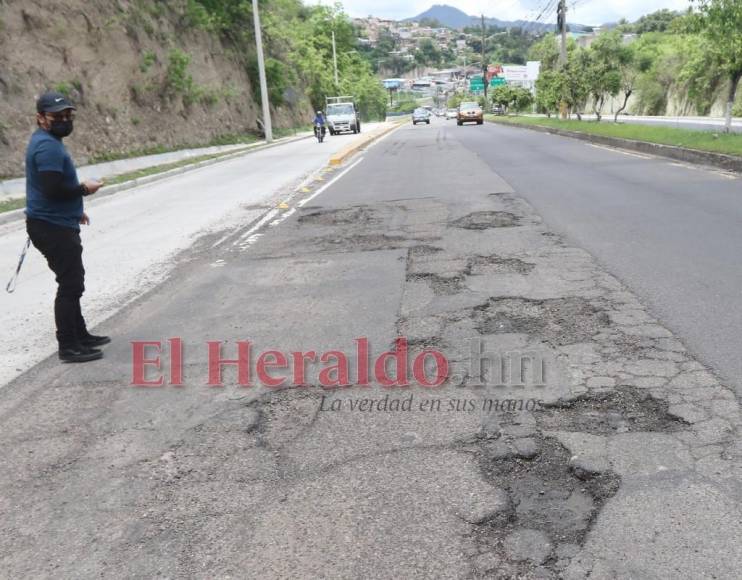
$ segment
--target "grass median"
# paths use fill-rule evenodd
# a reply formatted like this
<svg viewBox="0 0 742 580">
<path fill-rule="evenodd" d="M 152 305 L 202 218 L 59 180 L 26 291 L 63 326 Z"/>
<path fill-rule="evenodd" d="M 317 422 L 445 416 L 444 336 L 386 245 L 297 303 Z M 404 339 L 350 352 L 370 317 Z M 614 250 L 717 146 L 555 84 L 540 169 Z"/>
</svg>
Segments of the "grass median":
<svg viewBox="0 0 742 580">
<path fill-rule="evenodd" d="M 594 121 L 561 120 L 554 118 L 548 118 L 517 116 L 502 116 L 488 115 L 486 120 L 506 124 L 517 124 L 544 127 L 602 136 L 619 138 L 680 147 L 702 151 L 738 156 L 742 157 L 742 134 L 731 134 L 717 133 L 710 131 L 696 131 L 671 127 L 652 126 L 624 123 L 598 123 Z"/>
</svg>

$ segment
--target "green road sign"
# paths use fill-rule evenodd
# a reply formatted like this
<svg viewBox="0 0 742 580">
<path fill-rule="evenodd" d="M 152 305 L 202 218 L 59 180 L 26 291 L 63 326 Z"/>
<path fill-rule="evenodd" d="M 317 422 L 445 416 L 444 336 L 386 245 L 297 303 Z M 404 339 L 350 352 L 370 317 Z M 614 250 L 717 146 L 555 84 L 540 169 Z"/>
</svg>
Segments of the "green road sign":
<svg viewBox="0 0 742 580">
<path fill-rule="evenodd" d="M 470 91 L 483 91 L 484 89 L 484 83 L 482 78 L 475 78 L 477 77 L 470 79 Z"/>
<path fill-rule="evenodd" d="M 502 85 L 506 85 L 507 83 L 505 79 L 500 77 L 493 77 L 490 82 L 490 86 L 493 87 L 501 86 Z"/>
</svg>

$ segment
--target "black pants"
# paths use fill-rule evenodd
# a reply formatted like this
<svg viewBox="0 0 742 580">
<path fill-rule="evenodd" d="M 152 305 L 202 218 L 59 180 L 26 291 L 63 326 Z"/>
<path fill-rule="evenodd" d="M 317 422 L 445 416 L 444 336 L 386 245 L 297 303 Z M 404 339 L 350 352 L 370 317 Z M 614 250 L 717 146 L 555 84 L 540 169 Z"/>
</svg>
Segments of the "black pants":
<svg viewBox="0 0 742 580">
<path fill-rule="evenodd" d="M 82 260 L 82 247 L 79 230 L 60 226 L 42 220 L 27 218 L 27 231 L 33 244 L 45 257 L 50 268 L 55 273 L 58 286 L 54 308 L 58 342 L 61 349 L 79 344 L 80 340 L 89 334 L 81 311 L 80 300 L 84 290 L 84 279 L 85 273 Z"/>
</svg>

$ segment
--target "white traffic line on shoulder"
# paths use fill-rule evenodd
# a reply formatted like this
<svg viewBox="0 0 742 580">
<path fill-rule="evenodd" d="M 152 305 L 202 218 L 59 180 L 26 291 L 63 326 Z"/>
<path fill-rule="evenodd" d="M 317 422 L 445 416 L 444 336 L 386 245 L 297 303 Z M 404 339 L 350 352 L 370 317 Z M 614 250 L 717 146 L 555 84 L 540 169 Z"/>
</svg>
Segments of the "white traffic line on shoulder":
<svg viewBox="0 0 742 580">
<path fill-rule="evenodd" d="M 362 162 L 364 158 L 362 157 L 353 163 L 347 168 L 332 179 L 327 183 L 320 188 L 310 196 L 302 200 L 297 203 L 297 207 L 303 207 L 307 203 L 321 194 L 338 181 L 349 172 Z"/>
</svg>

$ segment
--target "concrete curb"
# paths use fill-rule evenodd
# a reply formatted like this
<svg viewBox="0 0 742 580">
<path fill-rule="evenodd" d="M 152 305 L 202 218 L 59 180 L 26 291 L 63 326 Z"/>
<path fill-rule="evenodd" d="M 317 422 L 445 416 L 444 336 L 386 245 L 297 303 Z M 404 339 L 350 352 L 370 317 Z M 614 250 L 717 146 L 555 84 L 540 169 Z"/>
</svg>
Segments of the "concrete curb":
<svg viewBox="0 0 742 580">
<path fill-rule="evenodd" d="M 346 160 L 363 148 L 385 135 L 397 129 L 405 123 L 402 122 L 393 122 L 393 126 L 378 129 L 366 135 L 354 143 L 342 149 L 331 157 L 329 161 L 329 166 L 336 166 L 340 165 Z"/>
<path fill-rule="evenodd" d="M 711 152 L 707 152 L 675 146 L 659 144 L 620 138 L 595 135 L 542 126 L 533 125 L 510 122 L 500 122 L 499 125 L 528 129 L 609 146 L 658 156 L 689 163 L 714 167 L 737 173 L 742 173 L 742 157 Z"/>
<path fill-rule="evenodd" d="M 307 139 L 314 137 L 312 133 L 299 136 L 280 139 L 270 144 L 247 145 L 244 149 L 222 155 L 216 158 L 190 164 L 144 177 L 135 179 L 118 184 L 104 187 L 90 199 L 93 201 L 116 193 L 176 176 L 204 167 L 256 152 L 282 145 Z M 25 218 L 24 208 L 0 213 L 0 225 L 8 223 Z"/>
</svg>

